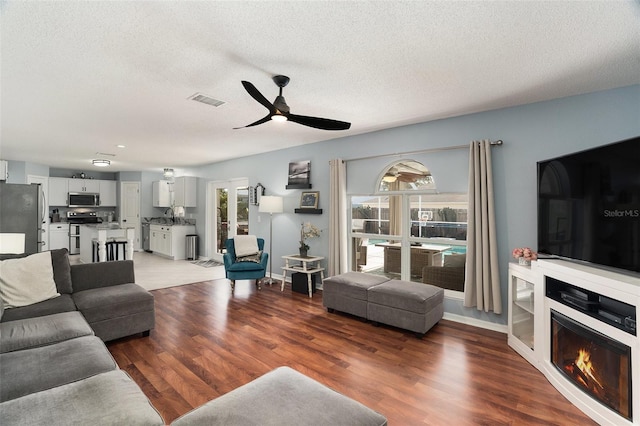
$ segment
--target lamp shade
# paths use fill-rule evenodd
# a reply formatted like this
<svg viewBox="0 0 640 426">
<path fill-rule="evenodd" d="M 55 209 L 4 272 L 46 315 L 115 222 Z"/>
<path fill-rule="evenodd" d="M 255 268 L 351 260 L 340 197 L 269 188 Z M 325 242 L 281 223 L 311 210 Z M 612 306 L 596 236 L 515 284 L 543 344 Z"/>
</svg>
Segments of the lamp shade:
<svg viewBox="0 0 640 426">
<path fill-rule="evenodd" d="M 259 212 L 264 213 L 283 213 L 283 198 L 278 196 L 262 196 L 260 199 Z"/>
<path fill-rule="evenodd" d="M 25 253 L 25 233 L 0 233 L 0 254 L 21 254 Z"/>
</svg>

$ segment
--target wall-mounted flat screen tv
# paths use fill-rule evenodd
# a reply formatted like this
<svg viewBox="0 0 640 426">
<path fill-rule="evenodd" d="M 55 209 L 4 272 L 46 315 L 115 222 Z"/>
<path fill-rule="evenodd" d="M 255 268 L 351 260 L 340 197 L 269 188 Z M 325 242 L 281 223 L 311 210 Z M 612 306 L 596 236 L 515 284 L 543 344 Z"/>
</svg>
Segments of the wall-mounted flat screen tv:
<svg viewBox="0 0 640 426">
<path fill-rule="evenodd" d="M 538 249 L 540 253 L 588 262 L 599 265 L 640 273 L 640 136 L 632 139 L 606 145 L 548 160 L 538 162 Z"/>
</svg>

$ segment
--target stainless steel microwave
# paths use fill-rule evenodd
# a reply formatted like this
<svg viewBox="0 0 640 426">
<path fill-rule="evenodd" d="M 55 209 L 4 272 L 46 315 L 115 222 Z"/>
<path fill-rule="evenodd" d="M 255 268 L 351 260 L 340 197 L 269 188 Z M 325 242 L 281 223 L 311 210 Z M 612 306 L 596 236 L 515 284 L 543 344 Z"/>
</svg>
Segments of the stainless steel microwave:
<svg viewBox="0 0 640 426">
<path fill-rule="evenodd" d="M 100 193 L 68 193 L 68 207 L 96 207 L 100 206 Z"/>
</svg>

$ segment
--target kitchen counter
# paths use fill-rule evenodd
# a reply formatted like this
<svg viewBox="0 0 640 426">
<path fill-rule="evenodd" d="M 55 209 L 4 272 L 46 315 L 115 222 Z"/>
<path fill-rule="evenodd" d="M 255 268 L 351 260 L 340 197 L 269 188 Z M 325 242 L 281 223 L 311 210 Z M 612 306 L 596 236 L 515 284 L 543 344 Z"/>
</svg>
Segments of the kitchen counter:
<svg viewBox="0 0 640 426">
<path fill-rule="evenodd" d="M 84 224 L 80 226 L 80 260 L 84 263 L 93 263 L 93 241 L 95 238 L 98 242 L 101 261 L 106 261 L 106 249 L 105 245 L 106 241 L 114 238 L 127 240 L 126 253 L 123 258 L 129 259 L 133 259 L 133 252 L 135 233 L 135 228 L 123 228 L 117 223 L 111 223 L 107 224 Z M 123 259 L 122 254 L 118 261 Z"/>
<path fill-rule="evenodd" d="M 98 229 L 116 230 L 129 229 L 126 227 L 124 228 L 120 226 L 121 225 L 117 222 L 114 222 L 110 223 L 106 223 L 86 224 L 82 225 L 85 226 L 89 228 Z"/>
</svg>

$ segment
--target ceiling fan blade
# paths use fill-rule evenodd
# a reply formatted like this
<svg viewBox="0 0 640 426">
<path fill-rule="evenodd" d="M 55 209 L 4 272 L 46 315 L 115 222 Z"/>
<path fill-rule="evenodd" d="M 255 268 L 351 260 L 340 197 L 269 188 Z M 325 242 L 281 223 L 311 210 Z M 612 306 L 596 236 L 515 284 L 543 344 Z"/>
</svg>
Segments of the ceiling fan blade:
<svg viewBox="0 0 640 426">
<path fill-rule="evenodd" d="M 345 130 L 350 129 L 351 123 L 336 120 L 314 117 L 304 116 L 292 114 L 283 114 L 287 116 L 288 120 L 295 122 L 299 124 L 307 126 L 324 130 Z"/>
<path fill-rule="evenodd" d="M 259 120 L 246 126 L 233 128 L 236 129 L 240 129 L 248 127 L 250 127 L 265 123 L 266 122 L 271 121 L 271 113 Z"/>
<path fill-rule="evenodd" d="M 275 108 L 258 90 L 253 84 L 247 81 L 242 81 L 242 84 L 248 93 L 257 101 L 268 109 L 269 111 L 273 113 Z"/>
</svg>

